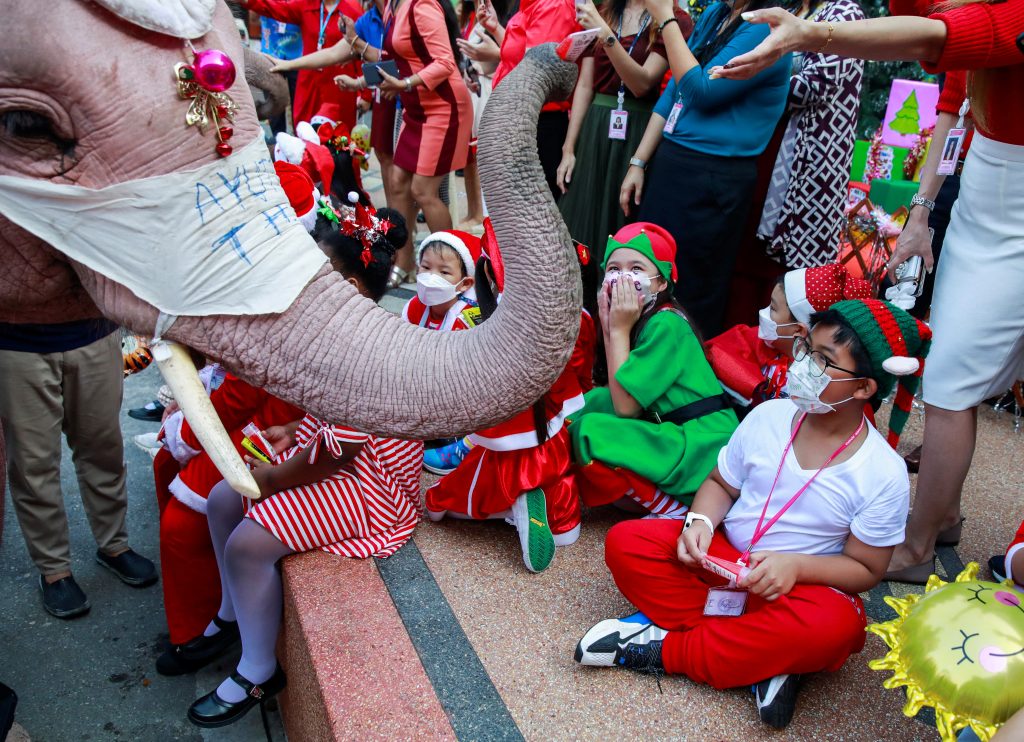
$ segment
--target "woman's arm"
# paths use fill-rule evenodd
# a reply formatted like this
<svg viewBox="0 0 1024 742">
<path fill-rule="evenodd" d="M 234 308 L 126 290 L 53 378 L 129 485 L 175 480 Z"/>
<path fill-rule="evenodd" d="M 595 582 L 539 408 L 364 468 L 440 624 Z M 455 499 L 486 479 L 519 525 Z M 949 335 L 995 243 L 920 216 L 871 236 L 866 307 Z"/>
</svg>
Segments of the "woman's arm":
<svg viewBox="0 0 1024 742">
<path fill-rule="evenodd" d="M 645 168 L 630 163 L 620 191 L 619 203 L 624 213 L 628 218 L 634 205 L 639 207 L 642 197 L 645 178 Z M 646 163 L 650 162 L 661 140 L 666 122 L 666 117 L 657 112 L 657 107 L 651 117 L 642 139 L 633 157 Z"/>
<path fill-rule="evenodd" d="M 841 555 L 826 556 L 779 552 L 756 552 L 750 555 L 749 565 L 752 570 L 738 585 L 768 600 L 773 600 L 790 592 L 795 584 L 821 584 L 852 594 L 864 592 L 876 586 L 885 575 L 894 547 L 876 547 L 868 545 L 851 534 Z"/>
<path fill-rule="evenodd" d="M 556 181 L 562 193 L 566 193 L 566 187 L 571 181 L 575 165 L 575 148 L 583 121 L 594 98 L 593 83 L 594 62 L 593 57 L 587 57 L 582 60 L 578 80 L 573 95 L 568 128 L 566 136 L 562 149 L 562 159 L 558 167 Z"/>
<path fill-rule="evenodd" d="M 656 54 L 649 54 L 643 65 L 639 64 L 622 44 L 618 41 L 610 47 L 605 47 L 605 53 L 623 82 L 635 97 L 641 98 L 647 95 L 663 78 L 667 65 L 666 59 Z M 585 2 L 576 6 L 577 22 L 585 29 L 599 29 L 599 41 L 614 34 L 591 0 Z M 645 35 L 650 29 L 643 29 Z"/>
<path fill-rule="evenodd" d="M 272 68 L 271 72 L 285 72 L 293 70 L 321 69 L 329 66 L 343 64 L 356 56 L 352 47 L 347 40 L 343 39 L 329 47 L 302 56 L 292 60 L 279 60 Z"/>
<path fill-rule="evenodd" d="M 451 45 L 443 12 L 437 3 L 417 3 L 412 10 L 416 27 L 420 33 L 428 54 L 427 59 L 422 60 L 424 67 L 410 79 L 413 87 L 423 84 L 428 90 L 433 90 L 458 69 Z"/>
<path fill-rule="evenodd" d="M 646 0 L 646 5 L 653 22 L 660 31 L 674 79 L 678 81 L 688 72 L 692 69 L 699 66 L 698 62 L 688 46 L 686 39 L 675 15 L 675 7 L 672 0 Z"/>
<path fill-rule="evenodd" d="M 710 69 L 711 76 L 737 80 L 748 79 L 780 59 L 784 54 L 795 51 L 827 52 L 834 55 L 882 61 L 899 60 L 918 60 L 933 62 L 939 59 L 946 40 L 946 24 L 938 20 L 906 16 L 878 18 L 832 24 L 800 20 L 780 7 L 743 13 L 743 18 L 752 24 L 768 24 L 770 35 L 755 48 L 732 58 L 724 65 Z"/>
<path fill-rule="evenodd" d="M 855 74 L 859 80 L 863 73 L 863 61 L 830 54 L 806 53 L 803 58 L 801 69 L 791 78 L 789 100 L 789 107 L 794 110 L 798 110 L 826 103 L 834 99 L 845 81 Z M 825 22 L 838 22 L 859 20 L 865 17 L 858 3 L 841 1 L 832 3 L 819 19 Z"/>
</svg>

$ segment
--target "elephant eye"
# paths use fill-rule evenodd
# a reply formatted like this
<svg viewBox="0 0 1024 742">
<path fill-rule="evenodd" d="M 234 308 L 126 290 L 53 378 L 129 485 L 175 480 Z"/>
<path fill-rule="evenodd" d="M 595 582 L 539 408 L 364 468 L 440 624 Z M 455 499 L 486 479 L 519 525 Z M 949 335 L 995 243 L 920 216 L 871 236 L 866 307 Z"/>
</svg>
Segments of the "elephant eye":
<svg viewBox="0 0 1024 742">
<path fill-rule="evenodd" d="M 52 121 L 45 115 L 35 111 L 23 110 L 11 110 L 0 113 L 0 125 L 7 136 L 22 139 L 49 141 L 56 146 L 62 156 L 72 156 L 76 142 L 58 134 Z"/>
</svg>

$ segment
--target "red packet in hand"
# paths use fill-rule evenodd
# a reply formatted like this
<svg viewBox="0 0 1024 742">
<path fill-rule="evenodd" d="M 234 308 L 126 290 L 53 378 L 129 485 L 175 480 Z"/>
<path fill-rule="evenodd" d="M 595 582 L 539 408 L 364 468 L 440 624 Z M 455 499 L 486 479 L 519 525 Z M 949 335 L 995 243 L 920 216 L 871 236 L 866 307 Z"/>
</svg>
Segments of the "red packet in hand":
<svg viewBox="0 0 1024 742">
<path fill-rule="evenodd" d="M 556 46 L 556 52 L 559 57 L 565 61 L 570 62 L 576 62 L 579 58 L 593 43 L 597 39 L 600 32 L 599 29 L 588 29 L 571 34 Z"/>
<path fill-rule="evenodd" d="M 705 555 L 701 562 L 703 568 L 729 581 L 730 586 L 735 585 L 738 581 L 747 576 L 751 570 L 744 564 L 737 562 L 723 559 L 709 555 Z"/>
<path fill-rule="evenodd" d="M 240 444 L 256 458 L 266 463 L 271 463 L 275 453 L 274 448 L 267 440 L 259 429 L 254 423 L 250 422 L 241 430 L 245 436 Z"/>
</svg>

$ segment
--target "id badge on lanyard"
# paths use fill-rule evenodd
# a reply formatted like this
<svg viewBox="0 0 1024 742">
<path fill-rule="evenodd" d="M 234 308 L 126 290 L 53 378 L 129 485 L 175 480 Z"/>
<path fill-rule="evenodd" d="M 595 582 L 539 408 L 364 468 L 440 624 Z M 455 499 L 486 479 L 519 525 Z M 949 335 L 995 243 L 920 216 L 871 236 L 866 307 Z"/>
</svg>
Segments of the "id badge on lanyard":
<svg viewBox="0 0 1024 742">
<path fill-rule="evenodd" d="M 325 42 L 326 28 L 334 11 L 325 15 L 325 8 L 323 0 L 321 0 L 320 9 L 320 20 L 317 46 L 317 50 L 322 50 Z M 339 6 L 334 9 L 336 10 L 341 6 L 339 2 Z"/>
<path fill-rule="evenodd" d="M 617 106 L 610 114 L 608 137 L 613 140 L 625 140 L 628 128 L 629 113 L 624 109 L 625 95 L 625 84 L 620 82 L 617 97 Z M 647 27 L 650 20 L 649 14 L 645 11 L 638 30 L 626 53 L 631 56 L 638 40 Z M 616 37 L 620 40 L 622 29 L 622 19 L 620 15 L 618 30 Z"/>
<path fill-rule="evenodd" d="M 959 118 L 955 127 L 950 129 L 944 141 L 939 163 L 936 171 L 938 175 L 951 175 L 955 174 L 967 132 L 965 125 L 965 117 L 971 107 L 969 98 L 964 100 L 959 112 Z"/>
<path fill-rule="evenodd" d="M 664 133 L 669 134 L 674 133 L 676 125 L 683 108 L 683 103 L 678 99 L 674 104 L 672 109 L 667 119 L 663 129 Z"/>
</svg>

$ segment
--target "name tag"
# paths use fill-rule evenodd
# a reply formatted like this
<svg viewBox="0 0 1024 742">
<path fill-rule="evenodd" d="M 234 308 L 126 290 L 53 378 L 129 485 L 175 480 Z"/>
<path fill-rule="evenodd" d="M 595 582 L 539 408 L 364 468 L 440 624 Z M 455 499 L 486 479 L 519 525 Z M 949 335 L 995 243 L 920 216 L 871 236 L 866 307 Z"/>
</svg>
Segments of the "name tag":
<svg viewBox="0 0 1024 742">
<path fill-rule="evenodd" d="M 682 102 L 677 101 L 673 106 L 668 118 L 663 129 L 664 133 L 670 134 L 674 133 L 677 122 L 683 108 Z"/>
<path fill-rule="evenodd" d="M 709 588 L 704 610 L 704 616 L 725 616 L 736 617 L 744 614 L 748 595 L 747 591 L 727 588 Z"/>
<path fill-rule="evenodd" d="M 609 126 L 609 131 L 608 135 L 610 139 L 619 140 L 625 140 L 628 123 L 628 112 L 624 110 L 619 109 L 611 111 Z"/>
<path fill-rule="evenodd" d="M 940 160 L 937 169 L 937 174 L 942 175 L 951 175 L 955 173 L 966 134 L 966 129 L 962 128 L 952 128 L 949 131 L 945 140 Z"/>
</svg>

